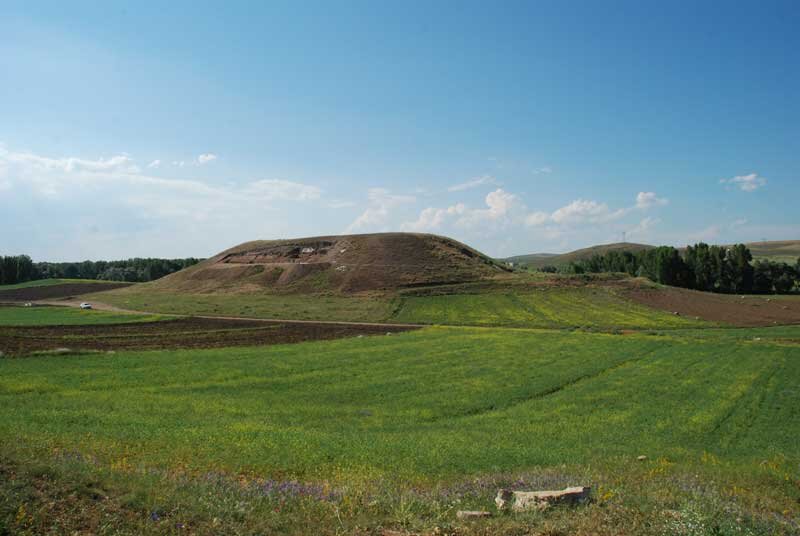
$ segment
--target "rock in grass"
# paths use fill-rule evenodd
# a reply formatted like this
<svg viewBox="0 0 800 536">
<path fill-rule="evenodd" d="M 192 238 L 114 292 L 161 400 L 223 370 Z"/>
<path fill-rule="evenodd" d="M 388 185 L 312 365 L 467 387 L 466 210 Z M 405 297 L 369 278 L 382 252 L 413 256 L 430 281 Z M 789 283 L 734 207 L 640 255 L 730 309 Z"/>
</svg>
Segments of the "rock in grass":
<svg viewBox="0 0 800 536">
<path fill-rule="evenodd" d="M 545 509 L 554 504 L 564 504 L 575 505 L 589 501 L 591 488 L 584 486 L 577 487 L 572 487 L 557 491 L 515 491 L 502 489 L 498 491 L 495 501 L 499 510 L 510 509 L 514 511 L 541 510 Z"/>
<path fill-rule="evenodd" d="M 458 511 L 456 515 L 457 519 L 474 519 L 487 518 L 492 516 L 491 512 L 487 511 Z"/>
<path fill-rule="evenodd" d="M 641 455 L 637 457 L 637 460 L 641 462 L 646 461 L 648 459 L 646 455 Z"/>
</svg>

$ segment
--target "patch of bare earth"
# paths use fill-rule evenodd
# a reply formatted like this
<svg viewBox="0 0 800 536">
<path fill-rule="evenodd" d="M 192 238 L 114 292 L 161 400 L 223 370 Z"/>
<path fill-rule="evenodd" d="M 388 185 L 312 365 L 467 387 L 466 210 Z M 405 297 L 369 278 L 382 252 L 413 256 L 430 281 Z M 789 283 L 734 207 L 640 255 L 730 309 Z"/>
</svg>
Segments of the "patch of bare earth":
<svg viewBox="0 0 800 536">
<path fill-rule="evenodd" d="M 180 318 L 172 320 L 118 324 L 59 326 L 0 327 L 0 351 L 7 355 L 22 356 L 35 352 L 62 351 L 101 351 L 212 348 L 238 346 L 254 346 L 292 343 L 316 340 L 326 340 L 366 335 L 382 335 L 415 329 L 414 327 L 352 324 L 311 323 L 203 318 Z"/>
<path fill-rule="evenodd" d="M 750 327 L 795 324 L 800 324 L 800 299 L 784 298 L 777 299 L 767 296 L 757 296 L 723 295 L 678 288 L 655 288 L 639 287 L 622 290 L 623 294 L 631 300 L 643 305 L 688 317 L 698 317 L 704 320 L 729 324 L 742 327 Z"/>
<path fill-rule="evenodd" d="M 0 290 L 0 302 L 35 301 L 68 298 L 90 293 L 116 289 L 131 286 L 133 283 L 65 283 L 63 284 L 38 286 L 7 290 Z"/>
</svg>

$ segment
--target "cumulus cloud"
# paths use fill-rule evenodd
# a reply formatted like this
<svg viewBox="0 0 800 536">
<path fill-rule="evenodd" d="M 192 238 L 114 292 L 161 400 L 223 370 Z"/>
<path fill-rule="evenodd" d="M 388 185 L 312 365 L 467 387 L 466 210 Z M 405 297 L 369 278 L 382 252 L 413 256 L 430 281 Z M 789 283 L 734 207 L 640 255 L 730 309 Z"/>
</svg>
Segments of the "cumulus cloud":
<svg viewBox="0 0 800 536">
<path fill-rule="evenodd" d="M 417 220 L 402 224 L 401 229 L 405 231 L 420 232 L 434 231 L 440 229 L 449 218 L 463 215 L 467 210 L 466 206 L 462 203 L 457 204 L 443 209 L 439 208 L 429 207 L 422 210 Z"/>
<path fill-rule="evenodd" d="M 515 221 L 521 221 L 524 217 L 525 207 L 518 196 L 499 188 L 486 195 L 485 199 L 486 208 L 470 208 L 461 202 L 443 209 L 439 208 L 429 207 L 423 210 L 416 221 L 406 222 L 400 227 L 404 230 L 421 232 L 439 229 L 446 223 L 462 228 L 473 228 L 481 226 L 485 228 L 495 228 L 505 226 Z"/>
<path fill-rule="evenodd" d="M 206 153 L 198 156 L 196 160 L 197 165 L 204 165 L 213 161 L 217 159 L 217 155 L 210 153 Z"/>
<path fill-rule="evenodd" d="M 488 175 L 484 175 L 486 176 L 477 177 L 466 182 L 454 185 L 449 187 L 448 190 L 450 192 L 455 192 L 467 190 L 475 188 L 486 185 L 497 185 L 497 180 L 493 177 Z"/>
<path fill-rule="evenodd" d="M 661 206 L 666 205 L 670 202 L 665 198 L 659 198 L 655 192 L 638 192 L 636 200 L 636 208 L 644 210 L 656 206 Z"/>
<path fill-rule="evenodd" d="M 564 224 L 602 223 L 618 219 L 625 215 L 628 210 L 624 209 L 611 210 L 606 203 L 602 203 L 592 200 L 588 200 L 578 199 L 565 206 L 558 209 L 552 213 L 551 218 L 555 223 Z"/>
<path fill-rule="evenodd" d="M 738 187 L 743 191 L 748 192 L 752 192 L 766 185 L 768 180 L 757 173 L 751 173 L 746 175 L 737 176 L 727 179 L 721 179 L 719 183 L 730 185 L 734 187 Z"/>
<path fill-rule="evenodd" d="M 552 173 L 552 168 L 548 166 L 544 166 L 542 167 L 533 169 L 532 172 L 533 175 L 548 174 Z"/>
<path fill-rule="evenodd" d="M 385 230 L 385 227 L 389 220 L 392 209 L 400 205 L 416 202 L 416 198 L 413 196 L 392 194 L 389 190 L 382 188 L 371 188 L 368 192 L 367 196 L 368 200 L 368 206 L 363 213 L 359 216 L 346 228 L 345 232 L 349 233 L 368 230 L 375 231 Z"/>
<path fill-rule="evenodd" d="M 546 212 L 536 211 L 538 212 L 533 212 L 527 215 L 525 219 L 525 224 L 528 226 L 537 227 L 546 224 L 550 219 L 550 214 Z"/>
<path fill-rule="evenodd" d="M 157 160 L 154 160 L 147 165 L 148 168 L 152 168 L 155 169 L 159 168 L 161 164 L 161 160 L 155 159 Z"/>
</svg>

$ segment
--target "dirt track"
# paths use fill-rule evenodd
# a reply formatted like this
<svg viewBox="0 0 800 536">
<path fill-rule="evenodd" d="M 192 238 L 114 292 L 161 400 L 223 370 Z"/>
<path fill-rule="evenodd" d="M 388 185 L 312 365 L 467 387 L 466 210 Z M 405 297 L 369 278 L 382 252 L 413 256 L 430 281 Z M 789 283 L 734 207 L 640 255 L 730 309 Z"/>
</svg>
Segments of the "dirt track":
<svg viewBox="0 0 800 536">
<path fill-rule="evenodd" d="M 721 322 L 741 327 L 750 327 L 793 324 L 800 324 L 800 300 L 786 297 L 756 296 L 750 295 L 743 298 L 737 295 L 722 295 L 677 288 L 630 288 L 623 291 L 624 295 L 634 301 L 643 305 L 670 312 L 678 312 L 681 316 L 695 317 L 714 322 Z"/>
<path fill-rule="evenodd" d="M 9 302 L 28 301 L 47 300 L 77 296 L 90 293 L 116 289 L 131 286 L 133 283 L 65 283 L 63 284 L 38 286 L 7 290 L 0 290 L 0 302 Z"/>
<path fill-rule="evenodd" d="M 7 355 L 18 356 L 29 354 L 33 352 L 66 349 L 74 351 L 93 350 L 100 351 L 209 348 L 282 344 L 316 340 L 326 340 L 364 335 L 384 335 L 388 332 L 400 332 L 417 328 L 380 325 L 355 325 L 307 322 L 278 322 L 259 320 L 250 320 L 194 317 L 152 322 L 142 322 L 123 324 L 55 326 L 0 327 L 0 350 Z"/>
</svg>

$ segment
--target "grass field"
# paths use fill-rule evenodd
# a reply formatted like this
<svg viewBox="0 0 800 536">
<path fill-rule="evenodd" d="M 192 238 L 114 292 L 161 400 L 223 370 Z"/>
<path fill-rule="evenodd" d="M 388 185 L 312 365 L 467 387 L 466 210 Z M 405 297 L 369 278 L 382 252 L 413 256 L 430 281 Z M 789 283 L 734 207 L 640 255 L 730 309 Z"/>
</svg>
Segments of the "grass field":
<svg viewBox="0 0 800 536">
<path fill-rule="evenodd" d="M 86 297 L 129 309 L 178 314 L 210 314 L 265 318 L 415 323 L 427 324 L 551 328 L 635 329 L 708 326 L 707 322 L 677 316 L 636 304 L 617 295 L 613 290 L 603 286 L 545 287 L 537 289 L 521 284 L 514 286 L 500 286 L 479 292 L 456 289 L 454 294 L 421 296 L 407 295 L 395 296 L 375 294 L 347 296 L 334 295 L 248 294 L 241 295 L 199 294 L 178 294 L 162 291 L 143 292 L 135 287 L 104 292 Z"/>
<path fill-rule="evenodd" d="M 145 315 L 107 312 L 91 310 L 84 310 L 74 307 L 40 307 L 0 306 L 0 326 L 19 326 L 74 325 L 112 324 L 133 322 L 154 321 L 163 318 L 158 315 Z"/>
<path fill-rule="evenodd" d="M 665 337 L 437 328 L 399 335 L 278 347 L 162 353 L 158 352 L 72 359 L 33 358 L 0 362 L 0 390 L 6 414 L 0 430 L 5 436 L 13 431 L 28 441 L 79 450 L 111 460 L 125 450 L 129 462 L 160 466 L 178 465 L 198 470 L 255 471 L 266 476 L 330 478 L 344 465 L 362 469 L 368 473 L 416 480 L 547 465 L 645 453 L 682 460 L 708 451 L 718 456 L 746 461 L 777 455 L 800 457 L 793 425 L 800 416 L 800 398 L 792 386 L 800 371 L 800 348 L 744 342 L 691 342 Z"/>
<path fill-rule="evenodd" d="M 715 331 L 705 340 L 695 330 L 622 335 L 519 329 L 441 327 L 396 335 L 272 347 L 202 350 L 0 360 L 0 447 L 13 471 L 45 476 L 44 488 L 77 486 L 79 497 L 100 495 L 125 516 L 120 525 L 156 534 L 183 524 L 199 532 L 243 532 L 376 534 L 381 525 L 422 530 L 457 525 L 453 512 L 463 507 L 489 508 L 497 486 L 521 478 L 534 487 L 589 483 L 597 487 L 597 502 L 575 516 L 559 511 L 540 517 L 499 517 L 488 525 L 496 533 L 519 533 L 525 527 L 555 527 L 548 534 L 618 534 L 621 518 L 645 524 L 629 534 L 661 534 L 671 520 L 660 513 L 666 509 L 684 511 L 681 523 L 705 523 L 710 530 L 691 534 L 793 534 L 800 514 L 800 447 L 795 438 L 800 431 L 800 344 L 779 342 L 798 337 L 797 327 Z M 34 528 L 42 519 L 27 511 L 21 523 Z M 651 461 L 635 462 L 642 453 Z"/>
<path fill-rule="evenodd" d="M 352 297 L 336 295 L 325 295 L 313 296 L 305 295 L 254 293 L 246 294 L 184 294 L 148 289 L 145 293 L 135 286 L 127 288 L 87 295 L 86 299 L 109 303 L 121 308 L 162 313 L 198 315 L 225 315 L 246 317 L 312 320 L 363 321 L 383 321 L 391 316 L 394 303 L 392 299 L 377 295 Z"/>
<path fill-rule="evenodd" d="M 576 327 L 608 329 L 659 328 L 699 326 L 705 323 L 641 306 L 618 296 L 611 290 L 600 287 L 553 288 L 534 291 L 481 293 L 483 294 L 453 294 L 449 295 L 406 297 L 393 319 L 402 322 L 454 325 L 499 326 L 553 328 Z"/>
</svg>

